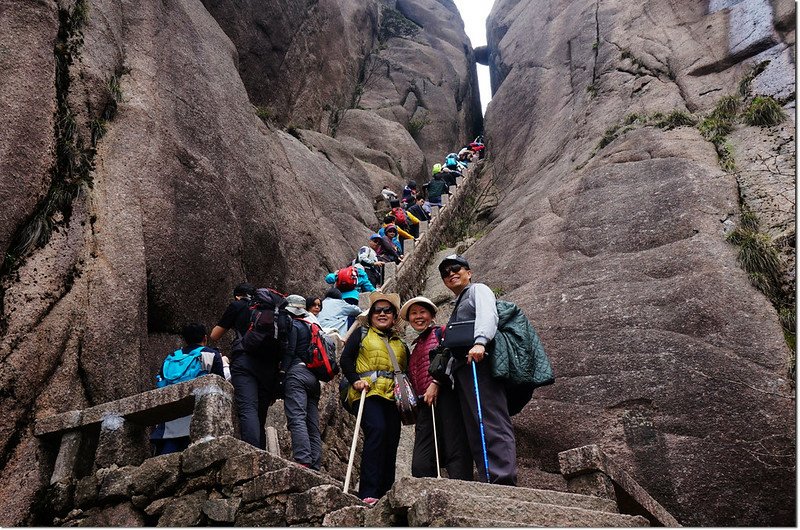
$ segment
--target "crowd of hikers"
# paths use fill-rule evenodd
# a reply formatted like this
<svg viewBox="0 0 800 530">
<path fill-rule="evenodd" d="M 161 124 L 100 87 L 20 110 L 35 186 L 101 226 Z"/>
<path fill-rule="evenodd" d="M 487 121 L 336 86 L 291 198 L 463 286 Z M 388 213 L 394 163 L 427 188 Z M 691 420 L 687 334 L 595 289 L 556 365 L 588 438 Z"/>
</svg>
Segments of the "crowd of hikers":
<svg viewBox="0 0 800 530">
<path fill-rule="evenodd" d="M 462 255 L 449 255 L 437 265 L 442 281 L 457 299 L 447 325 L 436 323 L 437 305 L 421 295 L 402 302 L 398 294 L 382 292 L 384 265 L 390 262 L 403 263 L 403 239 L 418 239 L 420 222 L 430 220 L 432 211 L 470 162 L 483 157 L 483 143 L 480 137 L 457 153 L 451 153 L 432 169 L 432 179 L 421 190 L 410 180 L 399 196 L 386 186 L 381 193 L 389 209 L 378 232 L 373 234 L 350 263 L 324 277 L 331 286 L 323 297 L 288 295 L 242 282 L 233 289 L 233 299 L 209 334 L 203 324 L 189 323 L 183 329 L 184 346 L 167 357 L 157 378 L 158 387 L 214 373 L 231 380 L 242 440 L 262 449 L 266 449 L 265 425 L 268 407 L 282 397 L 294 462 L 318 471 L 322 463 L 322 443 L 319 422 L 320 382 L 329 382 L 341 371 L 339 390 L 342 406 L 355 416 L 364 436 L 358 496 L 371 506 L 390 489 L 394 481 L 401 424 L 416 423 L 411 472 L 414 477 L 437 477 L 444 468 L 449 478 L 473 480 L 477 468 L 477 479 L 498 484 L 517 484 L 516 447 L 506 383 L 499 378 L 485 358 L 499 327 L 498 303 L 492 290 L 482 283 L 473 283 L 471 266 Z M 152 437 L 158 454 L 182 450 L 189 445 L 189 416 L 159 425 Z M 234 332 L 230 355 L 225 357 L 209 345 L 219 341 L 229 330 Z M 407 323 L 418 335 L 407 345 L 400 332 Z M 369 293 L 369 308 L 362 312 L 358 305 L 360 292 Z"/>
</svg>

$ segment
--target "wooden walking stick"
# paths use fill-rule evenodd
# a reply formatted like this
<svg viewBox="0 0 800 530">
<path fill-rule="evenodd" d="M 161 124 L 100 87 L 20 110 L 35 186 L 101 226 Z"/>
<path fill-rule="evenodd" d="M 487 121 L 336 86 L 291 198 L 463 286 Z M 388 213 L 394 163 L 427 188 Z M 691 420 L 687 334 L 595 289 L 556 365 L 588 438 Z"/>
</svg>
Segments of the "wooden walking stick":
<svg viewBox="0 0 800 530">
<path fill-rule="evenodd" d="M 432 420 L 433 426 L 434 441 L 436 458 L 436 462 L 437 478 L 441 479 L 439 454 L 437 433 L 436 429 L 435 410 L 435 404 L 431 403 Z"/>
<path fill-rule="evenodd" d="M 348 492 L 352 469 L 358 438 L 358 434 L 362 417 L 367 389 L 366 387 L 361 390 L 361 397 L 357 415 L 353 439 L 351 446 L 348 465 L 343 488 L 343 492 L 347 493 Z"/>
</svg>

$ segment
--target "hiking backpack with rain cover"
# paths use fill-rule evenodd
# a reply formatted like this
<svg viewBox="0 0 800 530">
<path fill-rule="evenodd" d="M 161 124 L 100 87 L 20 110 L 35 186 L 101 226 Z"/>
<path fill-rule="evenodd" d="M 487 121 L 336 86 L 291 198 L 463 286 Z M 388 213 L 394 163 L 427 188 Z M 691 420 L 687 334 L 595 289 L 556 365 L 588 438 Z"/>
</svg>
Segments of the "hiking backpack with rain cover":
<svg viewBox="0 0 800 530">
<path fill-rule="evenodd" d="M 250 324 L 245 334 L 241 336 L 238 332 L 233 350 L 256 354 L 274 352 L 277 356 L 281 342 L 285 337 L 290 325 L 290 317 L 285 310 L 287 303 L 284 296 L 276 290 L 265 288 L 260 288 L 255 291 L 252 304 L 249 308 L 250 314 Z"/>
<path fill-rule="evenodd" d="M 407 231 L 408 227 L 408 219 L 406 213 L 401 206 L 392 208 L 391 212 L 395 217 L 395 224 L 400 227 Z"/>
<path fill-rule="evenodd" d="M 342 292 L 346 292 L 354 290 L 356 288 L 358 281 L 358 275 L 355 266 L 352 265 L 339 269 L 336 275 L 335 287 Z"/>
<path fill-rule="evenodd" d="M 309 350 L 304 361 L 307 368 L 322 382 L 329 382 L 340 370 L 336 358 L 336 344 L 329 336 L 322 331 L 319 324 L 305 319 L 299 319 L 309 326 L 311 334 Z"/>
</svg>

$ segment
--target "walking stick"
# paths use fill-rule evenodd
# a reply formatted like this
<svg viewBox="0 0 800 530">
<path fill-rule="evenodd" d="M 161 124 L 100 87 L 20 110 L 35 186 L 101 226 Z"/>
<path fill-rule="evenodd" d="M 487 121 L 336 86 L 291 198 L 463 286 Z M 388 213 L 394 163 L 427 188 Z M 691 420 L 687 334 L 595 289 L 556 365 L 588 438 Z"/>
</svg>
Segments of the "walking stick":
<svg viewBox="0 0 800 530">
<path fill-rule="evenodd" d="M 352 442 L 350 452 L 348 466 L 343 488 L 343 492 L 347 493 L 349 486 L 353 463 L 358 437 L 358 433 L 362 417 L 365 400 L 365 397 L 367 389 L 363 388 L 361 392 L 361 397 L 357 415 L 355 428 Z"/>
<path fill-rule="evenodd" d="M 472 367 L 474 382 L 476 396 L 478 416 L 480 425 L 481 440 L 486 474 L 487 482 L 488 484 L 490 482 L 488 458 L 485 439 L 484 424 L 482 416 L 482 411 L 480 397 L 478 387 L 477 373 L 475 364 L 474 360 L 470 363 Z"/>
<path fill-rule="evenodd" d="M 438 442 L 436 427 L 435 412 L 435 406 L 433 402 L 431 405 L 432 418 L 434 439 L 436 459 L 437 478 L 441 478 L 439 457 Z"/>
</svg>

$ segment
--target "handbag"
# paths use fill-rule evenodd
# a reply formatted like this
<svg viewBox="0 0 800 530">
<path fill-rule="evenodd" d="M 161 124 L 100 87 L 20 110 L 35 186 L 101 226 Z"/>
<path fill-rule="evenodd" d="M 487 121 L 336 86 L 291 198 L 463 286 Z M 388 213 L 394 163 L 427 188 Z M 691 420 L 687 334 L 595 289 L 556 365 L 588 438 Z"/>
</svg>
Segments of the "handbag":
<svg viewBox="0 0 800 530">
<path fill-rule="evenodd" d="M 474 330 L 475 320 L 448 323 L 445 328 L 442 346 L 452 349 L 463 348 L 470 348 L 474 343 Z"/>
<path fill-rule="evenodd" d="M 474 330 L 475 320 L 467 320 L 469 321 L 450 322 L 445 326 L 444 335 L 441 345 L 450 349 L 457 349 L 470 348 L 474 343 Z M 466 287 L 460 294 L 456 301 L 451 318 L 455 316 L 462 299 L 470 287 Z"/>
<path fill-rule="evenodd" d="M 418 404 L 416 396 L 406 375 L 400 370 L 398 362 L 392 347 L 387 339 L 383 336 L 383 340 L 387 348 L 394 370 L 394 382 L 393 393 L 400 416 L 402 424 L 407 425 L 415 424 L 418 411 Z"/>
</svg>

